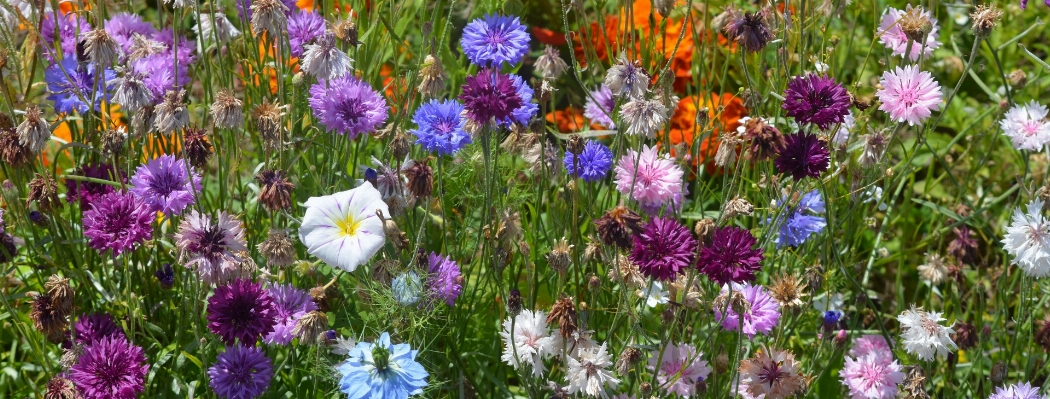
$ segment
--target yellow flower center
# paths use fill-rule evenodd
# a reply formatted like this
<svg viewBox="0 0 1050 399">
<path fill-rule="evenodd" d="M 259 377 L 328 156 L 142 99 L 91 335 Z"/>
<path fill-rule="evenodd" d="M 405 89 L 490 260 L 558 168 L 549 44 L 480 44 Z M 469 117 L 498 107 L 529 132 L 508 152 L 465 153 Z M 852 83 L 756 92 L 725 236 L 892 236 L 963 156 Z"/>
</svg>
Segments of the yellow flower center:
<svg viewBox="0 0 1050 399">
<path fill-rule="evenodd" d="M 361 220 L 356 220 L 353 214 L 349 214 L 343 219 L 336 221 L 336 225 L 340 232 L 344 236 L 354 236 L 357 232 L 361 223 Z"/>
</svg>

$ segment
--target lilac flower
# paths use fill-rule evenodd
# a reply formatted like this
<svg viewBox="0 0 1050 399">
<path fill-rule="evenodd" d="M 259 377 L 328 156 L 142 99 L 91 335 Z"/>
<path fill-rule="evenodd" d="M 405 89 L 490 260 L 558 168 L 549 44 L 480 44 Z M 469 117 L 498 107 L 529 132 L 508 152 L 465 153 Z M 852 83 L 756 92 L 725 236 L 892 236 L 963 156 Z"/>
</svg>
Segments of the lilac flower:
<svg viewBox="0 0 1050 399">
<path fill-rule="evenodd" d="M 534 91 L 529 85 L 525 84 L 521 77 L 517 75 L 509 75 L 512 85 L 515 89 L 517 97 L 521 99 L 522 104 L 513 110 L 508 117 L 497 119 L 498 125 L 509 128 L 515 123 L 526 127 L 538 111 L 538 105 L 531 102 L 534 95 Z"/>
<path fill-rule="evenodd" d="M 909 13 L 919 13 L 918 17 L 928 20 L 930 24 L 930 30 L 925 39 L 925 44 L 916 41 L 912 41 L 910 52 L 908 56 L 912 61 L 918 60 L 919 56 L 923 54 L 927 56 L 932 55 L 933 51 L 941 46 L 938 37 L 939 28 L 937 19 L 928 11 L 923 10 L 921 6 L 913 11 L 913 7 L 909 3 L 904 11 L 891 7 L 883 16 L 878 31 L 879 41 L 885 45 L 887 49 L 891 50 L 893 55 L 903 56 L 908 47 L 909 38 L 901 27 L 900 20 Z"/>
<path fill-rule="evenodd" d="M 685 226 L 670 218 L 657 217 L 653 219 L 643 227 L 643 231 L 635 235 L 631 254 L 629 258 L 645 276 L 664 281 L 672 281 L 688 267 L 693 264 L 695 257 L 696 240 Z"/>
<path fill-rule="evenodd" d="M 180 214 L 189 205 L 195 202 L 195 196 L 201 187 L 201 176 L 181 159 L 176 160 L 172 155 L 163 155 L 139 167 L 131 180 L 133 187 L 129 190 L 144 201 L 155 212 L 162 212 L 169 217 Z"/>
<path fill-rule="evenodd" d="M 273 373 L 272 361 L 259 348 L 236 345 L 226 346 L 226 351 L 218 355 L 216 362 L 208 370 L 209 384 L 218 396 L 227 399 L 251 399 L 261 396 L 268 389 Z"/>
<path fill-rule="evenodd" d="M 568 173 L 581 178 L 587 182 L 595 182 L 605 178 L 612 165 L 612 159 L 613 153 L 606 145 L 594 140 L 589 140 L 578 158 L 568 151 L 566 151 L 563 163 Z"/>
<path fill-rule="evenodd" d="M 232 345 L 239 340 L 240 345 L 253 346 L 257 340 L 273 332 L 277 314 L 272 298 L 267 290 L 262 289 L 261 284 L 244 279 L 235 279 L 229 283 L 216 288 L 214 294 L 208 301 L 207 312 L 208 328 L 222 339 L 225 344 Z"/>
<path fill-rule="evenodd" d="M 732 283 L 732 291 L 741 293 L 750 308 L 750 312 L 745 313 L 743 319 L 743 333 L 753 340 L 754 336 L 758 333 L 767 334 L 777 325 L 780 315 L 778 302 L 765 292 L 765 288 L 757 284 L 753 286 L 749 283 L 742 284 Z M 723 309 L 715 306 L 714 311 L 717 321 L 721 322 L 723 328 L 729 331 L 740 331 L 741 321 L 733 306 Z M 722 295 L 728 295 L 729 285 L 722 287 Z"/>
<path fill-rule="evenodd" d="M 180 35 L 177 40 L 178 45 L 176 48 L 175 34 L 172 28 L 169 28 L 157 31 L 153 34 L 152 39 L 166 46 L 168 50 L 165 52 L 170 59 L 173 54 L 178 58 L 179 65 L 191 65 L 195 60 L 194 52 L 195 50 L 195 42 L 185 37 Z"/>
<path fill-rule="evenodd" d="M 319 82 L 311 87 L 310 92 L 309 104 L 313 110 L 313 115 L 330 131 L 343 134 L 348 134 L 351 140 L 360 135 L 373 132 L 387 120 L 388 114 L 386 103 L 382 96 L 369 85 L 351 74 L 346 75 L 326 82 Z"/>
<path fill-rule="evenodd" d="M 816 189 L 804 195 L 798 206 L 793 209 L 785 209 L 779 221 L 779 233 L 775 240 L 779 248 L 786 246 L 797 247 L 805 242 L 811 235 L 819 233 L 826 227 L 826 221 L 824 217 L 815 215 L 824 213 L 824 203 L 820 194 Z"/>
<path fill-rule="evenodd" d="M 325 21 L 320 13 L 306 10 L 300 10 L 290 15 L 288 19 L 287 29 L 292 57 L 300 57 L 304 50 L 304 45 L 313 41 L 325 33 Z"/>
<path fill-rule="evenodd" d="M 806 177 L 819 178 L 820 174 L 830 168 L 830 152 L 824 142 L 820 140 L 817 136 L 806 133 L 796 133 L 785 138 L 786 145 L 781 151 L 778 157 L 774 160 L 774 164 L 780 173 L 789 174 L 796 182 Z"/>
<path fill-rule="evenodd" d="M 612 118 L 615 110 L 616 102 L 611 89 L 607 86 L 603 84 L 598 89 L 591 91 L 586 102 L 584 112 L 584 116 L 591 120 L 591 122 L 600 124 L 609 129 L 616 129 L 616 125 Z"/>
<path fill-rule="evenodd" d="M 754 280 L 754 275 L 761 267 L 761 262 L 764 258 L 762 250 L 753 248 L 757 243 L 750 231 L 737 227 L 717 227 L 712 235 L 711 242 L 701 248 L 698 258 L 699 270 L 708 276 L 711 280 L 723 285 L 731 282 L 738 283 Z"/>
<path fill-rule="evenodd" d="M 872 352 L 883 352 L 891 350 L 889 344 L 882 335 L 864 335 L 855 339 L 852 346 L 849 351 L 849 355 L 857 358 L 862 357 L 866 354 Z"/>
<path fill-rule="evenodd" d="M 472 21 L 464 28 L 461 43 L 464 53 L 473 63 L 483 67 L 499 67 L 503 64 L 518 64 L 529 50 L 529 35 L 518 17 L 502 16 L 489 14 Z"/>
<path fill-rule="evenodd" d="M 463 283 L 463 279 L 458 264 L 449 257 L 432 252 L 428 257 L 428 273 L 425 284 L 432 298 L 443 301 L 450 306 L 453 306 L 455 301 L 461 293 Z"/>
<path fill-rule="evenodd" d="M 229 279 L 241 260 L 233 253 L 247 250 L 243 226 L 239 221 L 223 211 L 218 212 L 218 222 L 213 224 L 210 217 L 203 215 L 192 209 L 184 218 L 179 225 L 178 231 L 174 236 L 176 246 L 180 253 L 180 259 L 187 268 L 194 268 L 203 281 L 212 284 Z"/>
<path fill-rule="evenodd" d="M 88 344 L 92 344 L 105 338 L 110 337 L 125 339 L 125 333 L 115 322 L 112 316 L 104 313 L 82 314 L 73 325 L 74 329 L 76 341 Z"/>
<path fill-rule="evenodd" d="M 66 199 L 69 202 L 79 201 L 82 206 L 96 202 L 98 198 L 115 191 L 115 187 L 105 184 L 82 181 L 70 179 L 65 179 L 65 185 L 67 190 Z M 94 163 L 96 164 L 85 164 L 76 170 L 72 175 L 82 176 L 101 180 L 116 181 L 114 174 L 119 172 L 114 168 L 107 164 Z M 126 180 L 121 171 L 120 181 Z"/>
<path fill-rule="evenodd" d="M 886 351 L 875 351 L 853 358 L 849 356 L 845 356 L 845 366 L 840 374 L 842 384 L 849 388 L 851 399 L 892 399 L 896 397 L 898 392 L 897 385 L 903 383 L 905 376 L 900 365 L 892 356 L 892 352 Z"/>
<path fill-rule="evenodd" d="M 788 116 L 793 117 L 800 126 L 811 123 L 826 131 L 831 125 L 843 123 L 848 114 L 851 103 L 848 93 L 844 87 L 829 77 L 810 74 L 803 77 L 796 77 L 789 82 L 784 94 L 785 99 L 782 106 Z"/>
<path fill-rule="evenodd" d="M 128 13 L 118 13 L 113 15 L 110 19 L 104 22 L 104 28 L 109 35 L 119 44 L 125 56 L 129 54 L 133 51 L 133 44 L 132 37 L 137 34 L 147 37 L 152 37 L 157 31 L 151 24 L 142 20 L 141 16 Z"/>
<path fill-rule="evenodd" d="M 60 62 L 54 63 L 45 69 L 45 80 L 47 84 L 49 93 L 48 100 L 54 101 L 55 112 L 66 113 L 78 112 L 83 114 L 89 110 L 89 104 L 84 101 L 91 101 L 90 108 L 98 111 L 102 100 L 109 98 L 110 86 L 104 86 L 109 81 L 117 77 L 111 69 L 103 69 L 103 76 L 96 81 L 96 67 L 93 63 L 79 64 L 73 56 L 66 57 Z"/>
<path fill-rule="evenodd" d="M 153 215 L 148 206 L 135 196 L 129 193 L 113 192 L 105 195 L 90 204 L 92 208 L 83 214 L 84 236 L 89 239 L 88 245 L 100 252 L 112 250 L 114 256 L 133 250 L 135 246 L 146 240 L 152 239 L 152 230 Z"/>
<path fill-rule="evenodd" d="M 154 103 L 160 102 L 168 91 L 176 91 L 190 83 L 188 72 L 188 66 L 180 61 L 176 70 L 175 59 L 166 54 L 155 54 L 132 61 L 130 72 L 141 77 L 144 86 L 149 89 Z"/>
<path fill-rule="evenodd" d="M 632 199 L 639 201 L 640 205 L 648 212 L 654 212 L 664 205 L 668 205 L 673 209 L 677 209 L 682 197 L 684 188 L 683 181 L 684 171 L 671 159 L 659 153 L 655 147 L 643 146 L 641 154 L 629 149 L 620 159 L 615 168 L 615 179 L 616 189 L 622 193 L 629 194 Z"/>
<path fill-rule="evenodd" d="M 40 42 L 42 46 L 44 58 L 53 63 L 59 58 L 53 46 L 57 38 L 60 49 L 65 58 L 74 58 L 77 53 L 76 49 L 80 34 L 88 32 L 93 29 L 89 22 L 78 13 L 58 14 L 56 22 L 56 13 L 46 12 L 43 16 L 43 20 L 40 26 Z"/>
<path fill-rule="evenodd" d="M 263 343 L 286 345 L 290 343 L 295 336 L 292 332 L 300 318 L 310 312 L 318 309 L 312 298 L 306 291 L 300 290 L 289 284 L 275 286 L 268 289 L 273 302 L 276 313 L 276 321 L 273 332 L 265 336 Z"/>
<path fill-rule="evenodd" d="M 87 346 L 79 357 L 77 364 L 70 368 L 69 376 L 85 399 L 133 399 L 144 390 L 144 379 L 149 368 L 143 350 L 127 341 L 124 337 L 109 336 Z"/>
<path fill-rule="evenodd" d="M 464 108 L 457 100 L 432 100 L 421 105 L 416 111 L 413 117 L 413 121 L 418 127 L 411 132 L 417 137 L 416 143 L 421 145 L 425 149 L 443 155 L 452 155 L 471 142 L 471 137 L 464 129 L 465 121 L 462 115 Z"/>
<path fill-rule="evenodd" d="M 463 103 L 467 114 L 473 121 L 481 125 L 487 124 L 492 120 L 502 121 L 512 117 L 516 117 L 515 113 L 521 108 L 526 106 L 526 102 L 532 98 L 524 99 L 520 96 L 514 79 L 494 69 L 483 69 L 475 75 L 466 77 L 462 92 L 459 98 Z"/>
<path fill-rule="evenodd" d="M 1020 384 L 1015 384 L 1004 387 L 996 387 L 996 391 L 987 399 L 1045 399 L 1049 396 L 1039 394 L 1041 393 L 1039 387 L 1033 387 L 1028 381 Z"/>
</svg>

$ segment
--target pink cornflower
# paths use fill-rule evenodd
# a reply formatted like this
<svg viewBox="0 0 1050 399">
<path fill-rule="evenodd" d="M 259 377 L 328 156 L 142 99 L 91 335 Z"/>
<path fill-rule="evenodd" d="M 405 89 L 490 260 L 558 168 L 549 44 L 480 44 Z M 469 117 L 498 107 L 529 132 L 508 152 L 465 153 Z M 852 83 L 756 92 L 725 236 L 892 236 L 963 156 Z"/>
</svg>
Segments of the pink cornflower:
<svg viewBox="0 0 1050 399">
<path fill-rule="evenodd" d="M 901 27 L 900 20 L 910 13 L 917 13 L 916 17 L 929 21 L 930 27 L 924 44 L 917 41 L 912 43 L 909 56 L 912 61 L 917 60 L 922 53 L 928 56 L 932 54 L 934 50 L 940 47 L 941 43 L 937 40 L 939 28 L 937 20 L 929 11 L 925 11 L 920 7 L 914 9 L 909 3 L 905 10 L 890 8 L 883 17 L 879 28 L 880 40 L 893 54 L 903 56 L 907 49 L 909 38 Z"/>
<path fill-rule="evenodd" d="M 888 351 L 871 351 L 857 358 L 846 356 L 844 369 L 840 374 L 842 384 L 848 387 L 852 399 L 890 399 L 895 398 L 898 390 L 897 385 L 903 382 L 905 375 L 900 364 L 894 360 Z"/>
<path fill-rule="evenodd" d="M 631 149 L 620 159 L 615 168 L 616 175 L 615 180 L 617 190 L 625 194 L 629 194 L 631 198 L 638 201 L 643 209 L 654 212 L 665 204 L 670 204 L 672 208 L 677 207 L 683 195 L 683 187 L 682 180 L 684 172 L 673 160 L 658 153 L 655 147 L 644 146 L 640 154 Z"/>
<path fill-rule="evenodd" d="M 711 374 L 711 369 L 706 361 L 701 360 L 702 352 L 698 352 L 694 346 L 685 343 L 676 345 L 670 342 L 663 351 L 662 356 L 658 353 L 649 358 L 648 369 L 657 371 L 657 378 L 660 386 L 669 394 L 676 394 L 686 397 L 690 397 L 695 393 L 697 383 L 706 379 Z"/>
<path fill-rule="evenodd" d="M 1050 122 L 1045 121 L 1048 111 L 1047 107 L 1031 100 L 1027 105 L 1016 105 L 1007 112 L 1000 124 L 1005 134 L 1010 137 L 1015 149 L 1037 151 L 1050 141 Z"/>
<path fill-rule="evenodd" d="M 898 122 L 907 122 L 911 125 L 915 125 L 930 117 L 932 111 L 938 109 L 942 100 L 941 88 L 929 72 L 921 71 L 916 65 L 909 65 L 902 68 L 898 67 L 892 71 L 885 71 L 879 83 L 884 88 L 875 92 L 881 104 L 879 109 L 888 113 L 891 119 Z"/>
<path fill-rule="evenodd" d="M 849 355 L 855 357 L 861 357 L 870 352 L 885 352 L 891 349 L 886 339 L 881 335 L 864 335 L 855 339 L 852 346 L 849 351 Z"/>
</svg>

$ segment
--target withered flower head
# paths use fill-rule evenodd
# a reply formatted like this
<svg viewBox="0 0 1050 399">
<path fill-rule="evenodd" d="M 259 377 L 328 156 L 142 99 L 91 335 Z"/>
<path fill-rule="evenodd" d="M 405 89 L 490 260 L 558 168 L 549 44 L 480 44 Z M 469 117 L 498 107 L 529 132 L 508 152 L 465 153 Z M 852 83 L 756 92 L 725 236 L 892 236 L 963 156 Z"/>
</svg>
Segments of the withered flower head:
<svg viewBox="0 0 1050 399">
<path fill-rule="evenodd" d="M 17 253 L 17 248 L 14 242 L 14 237 L 6 232 L 0 232 L 0 264 L 9 262 L 12 261 Z"/>
<path fill-rule="evenodd" d="M 405 174 L 408 179 L 408 187 L 410 191 L 415 197 L 420 198 L 430 197 L 432 192 L 434 175 L 431 167 L 427 165 L 429 158 L 414 162 L 414 164 L 405 170 Z"/>
<path fill-rule="evenodd" d="M 1003 15 L 1003 11 L 997 8 L 993 5 L 978 5 L 970 15 L 972 21 L 972 29 L 975 35 L 979 38 L 984 38 L 995 28 Z"/>
<path fill-rule="evenodd" d="M 577 134 L 572 134 L 567 142 L 566 147 L 567 151 L 575 155 L 580 155 L 584 150 L 586 146 L 586 142 L 581 136 Z"/>
<path fill-rule="evenodd" d="M 63 205 L 58 196 L 58 190 L 57 183 L 51 175 L 36 174 L 36 176 L 29 184 L 29 188 L 26 205 L 27 207 L 33 202 L 37 202 L 38 208 L 41 212 L 47 212 L 53 209 L 59 208 Z"/>
<path fill-rule="evenodd" d="M 1027 75 L 1024 71 L 1019 69 L 1015 69 L 1009 74 L 1008 79 L 1011 86 L 1016 89 L 1021 89 L 1026 85 L 1027 81 Z"/>
<path fill-rule="evenodd" d="M 214 150 L 212 144 L 206 139 L 206 133 L 203 129 L 193 128 L 186 128 L 183 134 L 183 143 L 186 160 L 192 165 L 197 168 L 202 168 L 206 165 Z"/>
<path fill-rule="evenodd" d="M 355 23 L 352 18 L 348 18 L 344 19 L 341 19 L 334 24 L 333 31 L 334 36 L 349 45 L 355 47 L 362 44 L 359 40 L 359 31 Z"/>
<path fill-rule="evenodd" d="M 567 339 L 572 338 L 573 334 L 577 331 L 577 314 L 573 297 L 565 296 L 555 302 L 546 320 L 547 324 L 558 324 L 561 336 Z"/>
<path fill-rule="evenodd" d="M 82 399 L 83 397 L 78 390 L 72 381 L 60 375 L 56 375 L 52 379 L 48 381 L 44 395 L 44 399 Z"/>
<path fill-rule="evenodd" d="M 46 336 L 49 341 L 55 343 L 62 341 L 67 322 L 66 318 L 67 314 L 63 313 L 59 309 L 55 307 L 52 298 L 46 294 L 37 294 L 32 302 L 32 307 L 29 315 L 34 324 L 34 327 Z"/>
<path fill-rule="evenodd" d="M 805 292 L 806 284 L 794 274 L 783 274 L 777 279 L 776 279 L 770 287 L 770 295 L 779 302 L 782 307 L 793 308 L 797 308 L 803 304 L 802 299 L 807 295 Z"/>
<path fill-rule="evenodd" d="M 626 376 L 632 367 L 639 363 L 643 358 L 642 352 L 638 349 L 632 346 L 626 346 L 615 363 L 615 368 L 620 375 Z"/>
<path fill-rule="evenodd" d="M 286 178 L 284 170 L 263 170 L 256 175 L 255 178 L 261 186 L 258 198 L 259 202 L 272 212 L 292 207 L 291 195 L 295 185 Z"/>
<path fill-rule="evenodd" d="M 705 218 L 696 222 L 694 228 L 694 232 L 698 238 L 698 242 L 701 247 L 707 245 L 710 241 L 717 227 L 716 222 L 710 218 Z"/>
<path fill-rule="evenodd" d="M 432 55 L 428 55 L 425 59 L 419 73 L 421 81 L 417 89 L 424 98 L 437 98 L 445 88 L 447 76 L 438 58 Z M 467 118 L 468 122 L 471 119 Z"/>
<path fill-rule="evenodd" d="M 125 126 L 120 126 L 113 129 L 108 129 L 103 132 L 101 139 L 101 153 L 108 158 L 117 157 L 123 153 L 123 148 L 128 136 Z"/>
<path fill-rule="evenodd" d="M 522 307 L 522 299 L 520 290 L 516 289 L 511 289 L 508 295 L 507 306 L 507 311 L 510 316 L 516 316 L 521 313 Z"/>
<path fill-rule="evenodd" d="M 390 144 L 391 153 L 396 160 L 402 160 L 408 155 L 411 149 L 412 143 L 410 135 L 401 129 L 398 129 L 394 134 Z"/>
<path fill-rule="evenodd" d="M 328 329 L 328 319 L 326 314 L 320 311 L 315 310 L 308 313 L 300 318 L 293 329 L 292 334 L 299 338 L 301 344 L 308 345 L 318 344 L 322 342 L 322 337 Z"/>
<path fill-rule="evenodd" d="M 904 398 L 919 399 L 928 399 L 929 397 L 926 391 L 925 386 L 926 375 L 921 366 L 915 365 L 904 366 L 905 378 L 901 387 Z"/>
<path fill-rule="evenodd" d="M 990 371 L 990 378 L 993 386 L 1001 386 L 1006 379 L 1009 371 L 1006 363 L 1002 361 L 997 361 L 999 362 L 994 363 Z"/>
<path fill-rule="evenodd" d="M 765 47 L 768 42 L 772 39 L 773 35 L 765 21 L 770 12 L 769 8 L 767 8 L 755 13 L 746 12 L 742 14 L 734 10 L 727 9 L 726 11 L 731 13 L 724 27 L 724 31 L 728 37 L 734 40 L 740 45 L 750 52 L 756 52 Z"/>
<path fill-rule="evenodd" d="M 731 218 L 740 215 L 750 216 L 754 210 L 754 206 L 744 198 L 737 197 L 727 203 L 725 207 L 725 214 L 726 218 Z"/>
<path fill-rule="evenodd" d="M 805 276 L 806 286 L 813 292 L 819 292 L 823 286 L 824 276 L 824 269 L 819 263 L 807 269 Z"/>
<path fill-rule="evenodd" d="M 27 164 L 33 159 L 33 154 L 29 148 L 19 143 L 19 137 L 14 128 L 5 128 L 0 130 L 0 158 L 4 163 L 13 167 L 19 167 Z"/>
<path fill-rule="evenodd" d="M 137 136 L 152 131 L 155 119 L 155 106 L 144 106 L 135 111 L 131 121 L 132 133 Z"/>
<path fill-rule="evenodd" d="M 633 243 L 633 235 L 642 231 L 641 222 L 641 218 L 639 215 L 623 205 L 619 205 L 611 210 L 594 222 L 600 239 L 607 245 L 615 245 L 622 249 L 628 249 L 632 247 Z"/>
<path fill-rule="evenodd" d="M 90 60 L 97 65 L 104 66 L 109 66 L 118 58 L 119 45 L 114 38 L 110 36 L 106 30 L 102 28 L 96 28 L 83 34 L 83 41 L 85 45 L 86 52 Z"/>
<path fill-rule="evenodd" d="M 534 66 L 537 72 L 545 79 L 556 79 L 568 69 L 568 66 L 565 61 L 561 58 L 557 48 L 553 46 L 547 45 L 545 47 L 542 55 L 536 59 Z"/>
<path fill-rule="evenodd" d="M 253 120 L 266 148 L 272 150 L 278 148 L 284 128 L 281 119 L 283 115 L 283 111 L 279 105 L 265 100 L 264 103 L 257 106 L 253 112 Z"/>
<path fill-rule="evenodd" d="M 623 283 L 628 287 L 634 289 L 640 289 L 645 288 L 647 281 L 646 277 L 642 275 L 637 265 L 630 261 L 627 256 L 617 256 L 615 267 L 609 267 L 608 276 L 610 280 Z"/>
<path fill-rule="evenodd" d="M 43 150 L 47 142 L 50 140 L 51 134 L 50 126 L 48 122 L 43 116 L 43 112 L 35 105 L 27 105 L 24 116 L 23 122 L 18 126 L 16 131 L 19 139 L 19 144 L 27 148 L 33 153 L 38 153 Z"/>
<path fill-rule="evenodd" d="M 239 128 L 243 123 L 243 105 L 242 101 L 235 97 L 232 91 L 223 88 L 216 93 L 215 100 L 210 108 L 210 112 L 215 122 L 215 126 L 219 128 Z"/>
<path fill-rule="evenodd" d="M 563 274 L 567 269 L 571 262 L 570 255 L 570 251 L 574 246 L 569 244 L 564 236 L 562 239 L 556 241 L 550 252 L 545 256 L 551 269 Z"/>
<path fill-rule="evenodd" d="M 976 347 L 978 339 L 976 328 L 973 324 L 960 321 L 957 321 L 954 327 L 955 335 L 953 339 L 959 350 L 967 350 Z"/>
<path fill-rule="evenodd" d="M 85 347 L 84 341 L 80 341 L 73 344 L 71 347 L 63 349 L 63 353 L 60 359 L 60 363 L 63 367 L 68 368 L 72 367 L 78 363 Z"/>
<path fill-rule="evenodd" d="M 171 90 L 167 91 L 162 102 L 155 107 L 154 112 L 154 128 L 159 132 L 167 134 L 183 128 L 189 125 L 189 115 L 187 106 L 185 102 L 186 91 L 183 88 L 178 91 Z"/>
<path fill-rule="evenodd" d="M 760 161 L 770 159 L 778 155 L 786 145 L 785 137 L 777 128 L 767 123 L 765 119 L 758 117 L 753 117 L 744 122 L 744 132 L 745 136 L 751 143 L 749 155 L 752 159 Z"/>
<path fill-rule="evenodd" d="M 258 34 L 266 32 L 272 37 L 279 37 L 282 29 L 286 27 L 287 23 L 287 18 L 286 14 L 289 9 L 279 0 L 254 0 L 250 7 L 252 12 L 251 21 L 252 29 Z"/>
<path fill-rule="evenodd" d="M 740 291 L 734 290 L 725 290 L 713 301 L 713 307 L 719 311 L 724 313 L 728 309 L 732 309 L 737 314 L 751 314 L 751 304 Z"/>
<path fill-rule="evenodd" d="M 278 229 L 271 229 L 266 239 L 257 246 L 259 251 L 267 261 L 267 265 L 271 267 L 284 267 L 292 265 L 295 260 L 295 254 L 294 243 L 292 239 L 285 230 Z"/>
<path fill-rule="evenodd" d="M 931 21 L 923 15 L 922 8 L 910 8 L 898 21 L 899 25 L 901 29 L 909 39 L 914 41 L 916 46 L 922 45 L 931 31 L 932 27 Z"/>
<path fill-rule="evenodd" d="M 971 235 L 970 229 L 966 226 L 959 226 L 952 229 L 955 237 L 948 245 L 948 253 L 956 258 L 962 263 L 972 265 L 976 263 L 978 259 L 978 243 Z"/>
<path fill-rule="evenodd" d="M 132 43 L 131 52 L 128 56 L 127 64 L 130 64 L 131 62 L 151 55 L 160 54 L 167 50 L 167 46 L 163 43 L 153 40 L 142 34 L 134 33 L 131 38 Z"/>
<path fill-rule="evenodd" d="M 52 305 L 57 312 L 64 314 L 70 314 L 73 308 L 75 292 L 69 284 L 69 280 L 56 275 L 51 275 L 44 286 L 47 295 L 51 297 Z"/>
<path fill-rule="evenodd" d="M 881 159 L 885 150 L 889 144 L 889 140 L 882 131 L 869 130 L 869 134 L 863 136 L 864 143 L 864 149 L 858 159 L 858 163 L 863 167 L 871 167 L 877 165 Z"/>
<path fill-rule="evenodd" d="M 1048 312 L 1043 319 L 1035 322 L 1036 326 L 1034 338 L 1037 343 L 1044 348 L 1044 351 L 1050 352 L 1050 312 Z"/>
</svg>

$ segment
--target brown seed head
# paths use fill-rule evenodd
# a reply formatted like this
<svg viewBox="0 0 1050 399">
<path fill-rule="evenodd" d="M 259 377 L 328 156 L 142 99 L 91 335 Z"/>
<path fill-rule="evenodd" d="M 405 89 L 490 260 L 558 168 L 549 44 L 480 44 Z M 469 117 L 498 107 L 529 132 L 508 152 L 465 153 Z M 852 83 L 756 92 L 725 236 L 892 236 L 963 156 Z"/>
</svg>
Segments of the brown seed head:
<svg viewBox="0 0 1050 399">
<path fill-rule="evenodd" d="M 569 339 L 578 330 L 577 323 L 577 315 L 573 297 L 565 296 L 555 302 L 546 320 L 547 324 L 555 324 L 559 326 L 561 337 Z"/>
<path fill-rule="evenodd" d="M 40 212 L 48 212 L 54 209 L 61 208 L 62 204 L 57 194 L 58 188 L 55 180 L 51 175 L 36 174 L 36 176 L 29 184 L 29 188 L 26 205 L 28 207 L 32 202 L 37 202 Z"/>
<path fill-rule="evenodd" d="M 1002 17 L 1004 13 L 993 5 L 978 5 L 970 15 L 972 21 L 972 29 L 975 35 L 979 38 L 986 38 L 990 32 L 996 28 L 999 21 Z"/>
<path fill-rule="evenodd" d="M 329 322 L 326 314 L 319 311 L 311 311 L 302 317 L 297 321 L 296 325 L 292 331 L 292 334 L 299 338 L 301 344 L 308 345 L 314 345 L 322 342 L 324 333 L 328 330 Z"/>
<path fill-rule="evenodd" d="M 408 187 L 411 193 L 418 198 L 427 198 L 431 196 L 433 185 L 433 171 L 429 165 L 427 165 L 429 159 L 425 159 L 417 161 L 404 172 L 408 180 Z"/>
<path fill-rule="evenodd" d="M 291 196 L 295 186 L 286 176 L 284 170 L 263 170 L 255 176 L 261 187 L 258 198 L 259 202 L 271 212 L 290 208 L 292 204 Z"/>
<path fill-rule="evenodd" d="M 257 246 L 259 251 L 267 261 L 267 265 L 271 267 L 284 267 L 292 265 L 295 260 L 295 256 L 294 241 L 285 230 L 275 229 L 271 229 L 266 239 Z"/>
<path fill-rule="evenodd" d="M 71 313 L 74 303 L 75 292 L 69 284 L 69 280 L 56 275 L 51 275 L 44 286 L 47 295 L 51 297 L 52 305 L 57 312 L 67 315 Z"/>
<path fill-rule="evenodd" d="M 641 218 L 637 213 L 621 205 L 609 211 L 595 222 L 599 238 L 607 245 L 615 245 L 622 249 L 628 249 L 632 247 L 633 243 L 633 235 L 642 231 L 641 222 Z"/>
</svg>

